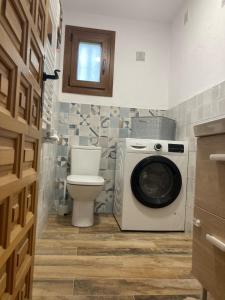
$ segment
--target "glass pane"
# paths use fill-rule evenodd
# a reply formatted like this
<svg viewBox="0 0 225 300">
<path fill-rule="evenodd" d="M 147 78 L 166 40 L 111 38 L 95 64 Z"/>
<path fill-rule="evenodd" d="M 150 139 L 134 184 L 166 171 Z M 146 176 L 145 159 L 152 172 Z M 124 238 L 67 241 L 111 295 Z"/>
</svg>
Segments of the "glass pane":
<svg viewBox="0 0 225 300">
<path fill-rule="evenodd" d="M 79 45 L 77 73 L 77 80 L 84 81 L 96 82 L 100 82 L 101 68 L 101 61 L 102 49 L 101 44 L 88 43 L 84 42 L 80 42 Z"/>
<path fill-rule="evenodd" d="M 162 198 L 168 195 L 173 187 L 174 183 L 174 178 L 172 170 L 166 165 L 165 164 L 157 163 L 152 163 L 143 169 L 140 175 L 140 181 L 139 183 L 143 192 L 148 196 L 152 198 Z"/>
</svg>

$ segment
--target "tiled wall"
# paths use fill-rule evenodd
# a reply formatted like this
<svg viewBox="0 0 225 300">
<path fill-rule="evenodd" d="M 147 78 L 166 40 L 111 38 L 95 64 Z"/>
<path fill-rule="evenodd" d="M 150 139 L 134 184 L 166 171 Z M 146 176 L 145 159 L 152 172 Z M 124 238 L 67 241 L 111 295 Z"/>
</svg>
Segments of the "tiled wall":
<svg viewBox="0 0 225 300">
<path fill-rule="evenodd" d="M 63 182 L 69 172 L 69 145 L 73 144 L 88 145 L 97 145 L 102 147 L 102 155 L 100 169 L 100 175 L 104 177 L 106 183 L 104 189 L 96 201 L 96 212 L 100 213 L 112 213 L 114 185 L 114 176 L 116 153 L 116 144 L 119 139 L 129 137 L 131 129 L 131 117 L 138 116 L 165 115 L 165 111 L 160 111 L 143 109 L 116 107 L 69 103 L 61 103 L 59 110 L 59 133 L 62 137 L 62 145 L 58 145 L 57 158 L 57 193 L 58 197 L 57 201 L 62 202 L 63 196 Z"/>
<path fill-rule="evenodd" d="M 186 227 L 187 231 L 191 231 L 192 227 L 193 211 L 194 198 L 195 182 L 195 174 L 196 152 L 196 139 L 194 135 L 193 127 L 199 123 L 206 122 L 213 119 L 225 117 L 225 82 L 222 83 L 209 89 L 202 93 L 169 110 L 167 115 L 177 121 L 177 140 L 189 140 L 189 162 L 188 171 L 187 210 L 187 218 Z"/>
<path fill-rule="evenodd" d="M 52 199 L 55 199 L 55 185 L 56 163 L 56 144 L 44 143 L 42 145 L 40 157 L 40 163 L 39 186 L 39 194 L 38 209 L 37 232 L 38 237 L 42 232 L 47 222 L 49 210 L 53 210 L 51 208 L 54 203 Z"/>
<path fill-rule="evenodd" d="M 41 147 L 40 164 L 39 188 L 38 192 L 39 194 L 38 207 L 37 230 L 37 235 L 40 236 L 47 222 L 49 210 L 51 213 L 55 197 L 55 185 L 56 163 L 56 143 L 51 144 L 49 141 L 43 140 Z M 60 0 L 51 0 L 49 3 L 49 16 L 52 22 L 52 41 L 51 46 L 48 40 L 46 41 L 45 48 L 45 62 L 44 69 L 46 73 L 51 74 L 55 69 L 59 69 L 57 66 L 60 53 L 56 48 L 58 32 L 58 28 L 60 20 Z M 43 132 L 43 136 L 45 136 L 45 130 L 49 131 L 56 128 L 58 125 L 58 81 L 47 81 L 45 85 L 43 97 L 44 102 L 43 105 L 42 124 Z"/>
<path fill-rule="evenodd" d="M 39 194 L 38 207 L 37 230 L 37 236 L 40 236 L 44 228 L 47 223 L 48 215 L 50 213 L 56 213 L 55 202 L 56 196 L 55 198 L 56 186 L 56 162 L 57 146 L 56 142 L 51 143 L 51 141 L 46 141 L 44 138 L 42 141 L 40 157 L 39 188 L 38 192 Z M 53 102 L 52 110 L 51 129 L 57 129 L 58 125 L 59 105 L 56 97 Z"/>
</svg>

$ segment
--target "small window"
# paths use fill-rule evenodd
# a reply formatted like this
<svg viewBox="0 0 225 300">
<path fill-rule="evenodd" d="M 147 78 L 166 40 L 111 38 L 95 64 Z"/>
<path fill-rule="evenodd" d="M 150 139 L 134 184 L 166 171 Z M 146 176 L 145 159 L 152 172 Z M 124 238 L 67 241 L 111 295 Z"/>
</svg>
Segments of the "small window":
<svg viewBox="0 0 225 300">
<path fill-rule="evenodd" d="M 101 66 L 102 48 L 101 44 L 90 43 L 84 42 L 80 42 L 79 45 L 78 52 L 77 73 L 77 80 L 82 81 L 98 82 L 98 84 L 101 80 Z"/>
<path fill-rule="evenodd" d="M 91 95 L 112 97 L 113 85 L 114 56 L 115 44 L 115 32 L 96 29 L 92 29 L 70 26 L 66 26 L 65 39 L 64 62 L 63 87 L 63 92 L 72 93 Z"/>
</svg>

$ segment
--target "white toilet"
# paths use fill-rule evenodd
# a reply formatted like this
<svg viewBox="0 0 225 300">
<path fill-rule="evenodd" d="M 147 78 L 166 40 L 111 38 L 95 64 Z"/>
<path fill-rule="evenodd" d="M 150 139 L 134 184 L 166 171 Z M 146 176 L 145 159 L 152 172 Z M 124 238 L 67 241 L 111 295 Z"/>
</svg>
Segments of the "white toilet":
<svg viewBox="0 0 225 300">
<path fill-rule="evenodd" d="M 68 191 L 73 200 L 73 208 L 72 225 L 79 227 L 88 227 L 94 225 L 94 202 L 95 200 L 102 190 L 104 185 L 104 180 L 102 177 L 98 176 L 99 172 L 101 155 L 101 148 L 92 146 L 75 146 L 77 145 L 71 147 L 71 175 L 67 177 L 67 185 Z"/>
</svg>

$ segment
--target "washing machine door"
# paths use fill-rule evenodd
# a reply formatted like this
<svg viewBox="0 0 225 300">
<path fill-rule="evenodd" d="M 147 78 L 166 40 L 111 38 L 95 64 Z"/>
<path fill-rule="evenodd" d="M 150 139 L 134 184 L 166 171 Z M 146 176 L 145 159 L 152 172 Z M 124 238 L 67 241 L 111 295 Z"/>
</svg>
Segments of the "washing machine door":
<svg viewBox="0 0 225 300">
<path fill-rule="evenodd" d="M 132 173 L 131 178 L 131 188 L 134 195 L 136 199 L 144 205 L 156 209 L 168 206 L 176 200 L 181 190 L 182 184 L 182 178 L 180 172 L 175 163 L 165 157 L 161 156 L 152 156 L 142 160 L 142 161 L 137 164 Z"/>
</svg>

